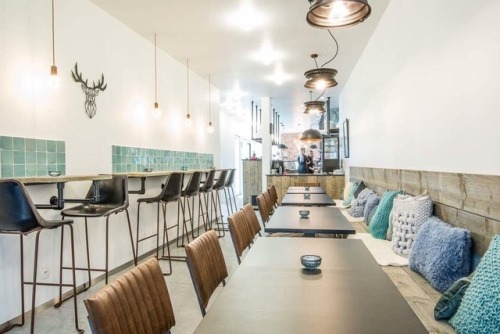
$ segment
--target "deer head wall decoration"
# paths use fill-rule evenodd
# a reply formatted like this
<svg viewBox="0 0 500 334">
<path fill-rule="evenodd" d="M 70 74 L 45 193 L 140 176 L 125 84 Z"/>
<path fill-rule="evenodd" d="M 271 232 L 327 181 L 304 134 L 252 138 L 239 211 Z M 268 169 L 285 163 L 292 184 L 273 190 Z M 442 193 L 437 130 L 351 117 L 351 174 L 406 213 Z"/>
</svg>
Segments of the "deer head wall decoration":
<svg viewBox="0 0 500 334">
<path fill-rule="evenodd" d="M 86 96 L 85 105 L 85 110 L 90 119 L 95 116 L 97 107 L 95 101 L 96 96 L 99 94 L 99 91 L 103 91 L 107 88 L 107 84 L 104 84 L 104 75 L 102 74 L 100 79 L 97 84 L 93 81 L 91 86 L 88 85 L 88 79 L 82 80 L 82 73 L 79 73 L 78 70 L 77 63 L 75 63 L 74 73 L 72 70 L 72 76 L 75 81 L 76 82 L 81 84 L 81 87 Z"/>
</svg>

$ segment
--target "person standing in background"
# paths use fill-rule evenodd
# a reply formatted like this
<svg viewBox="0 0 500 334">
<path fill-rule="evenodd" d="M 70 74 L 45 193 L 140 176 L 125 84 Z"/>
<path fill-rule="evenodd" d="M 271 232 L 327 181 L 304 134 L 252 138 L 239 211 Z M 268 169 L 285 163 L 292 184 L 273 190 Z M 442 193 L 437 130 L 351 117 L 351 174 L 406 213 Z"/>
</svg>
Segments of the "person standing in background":
<svg viewBox="0 0 500 334">
<path fill-rule="evenodd" d="M 302 147 L 299 154 L 297 158 L 298 164 L 298 173 L 307 173 L 307 166 L 308 158 L 305 153 L 305 149 L 306 148 Z"/>
<path fill-rule="evenodd" d="M 314 153 L 312 149 L 311 151 L 310 149 L 309 154 L 307 157 L 307 164 L 306 162 L 307 169 L 307 173 L 314 173 L 314 163 L 313 158 L 314 160 Z"/>
</svg>

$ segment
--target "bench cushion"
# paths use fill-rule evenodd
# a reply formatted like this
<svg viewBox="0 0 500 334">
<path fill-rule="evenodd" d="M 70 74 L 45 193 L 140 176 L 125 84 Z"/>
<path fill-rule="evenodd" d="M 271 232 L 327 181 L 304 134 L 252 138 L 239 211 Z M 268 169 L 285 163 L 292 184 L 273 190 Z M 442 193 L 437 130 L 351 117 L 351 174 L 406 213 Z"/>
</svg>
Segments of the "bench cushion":
<svg viewBox="0 0 500 334">
<path fill-rule="evenodd" d="M 435 307 L 434 312 L 434 316 L 436 320 L 445 320 L 449 319 L 456 313 L 466 291 L 471 282 L 470 277 L 463 277 L 456 281 L 441 297 Z"/>
<path fill-rule="evenodd" d="M 475 333 L 479 334 L 484 333 L 500 333 L 500 286 L 499 282 L 500 274 L 500 235 L 496 235 L 491 242 L 487 251 L 478 266 L 475 272 L 470 285 L 465 294 L 458 310 L 450 321 L 451 325 L 456 329 L 458 333 Z"/>
<path fill-rule="evenodd" d="M 369 189 L 370 188 L 365 188 L 359 193 L 358 197 L 351 202 L 351 207 L 348 211 L 351 216 L 359 218 L 364 216 L 364 209 L 369 197 L 374 194 L 373 190 Z"/>
<path fill-rule="evenodd" d="M 393 206 L 393 200 L 400 191 L 387 191 L 383 194 L 377 209 L 371 221 L 369 227 L 370 232 L 375 238 L 380 239 L 385 239 L 388 226 L 389 222 L 389 216 Z"/>
<path fill-rule="evenodd" d="M 409 259 L 409 265 L 411 270 L 421 273 L 429 282 L 434 288 L 441 292 L 445 291 L 458 279 L 466 276 L 470 273 L 471 257 L 471 240 L 470 231 L 462 228 L 457 228 L 450 225 L 446 224 L 436 217 L 431 217 L 421 226 L 420 230 L 415 239 Z"/>
</svg>

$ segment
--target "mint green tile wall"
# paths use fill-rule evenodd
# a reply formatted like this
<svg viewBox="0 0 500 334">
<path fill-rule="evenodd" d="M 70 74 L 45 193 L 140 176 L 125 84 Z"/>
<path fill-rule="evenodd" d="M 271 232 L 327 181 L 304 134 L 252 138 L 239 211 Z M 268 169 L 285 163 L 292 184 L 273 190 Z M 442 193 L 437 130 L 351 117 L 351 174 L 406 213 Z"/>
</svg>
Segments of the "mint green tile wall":
<svg viewBox="0 0 500 334">
<path fill-rule="evenodd" d="M 21 177 L 48 176 L 48 171 L 55 170 L 61 171 L 63 175 L 66 173 L 65 150 L 65 142 L 52 140 L 28 138 L 3 136 L 0 136 L 0 177 L 4 178 Z"/>
<path fill-rule="evenodd" d="M 185 169 L 189 170 L 198 169 L 206 169 L 210 168 L 214 165 L 213 158 L 213 154 L 209 154 L 190 152 L 153 149 L 121 146 L 112 145 L 112 167 L 113 173 L 134 172 L 142 172 L 147 168 L 151 168 L 155 171 L 176 170 L 180 170 Z"/>
</svg>

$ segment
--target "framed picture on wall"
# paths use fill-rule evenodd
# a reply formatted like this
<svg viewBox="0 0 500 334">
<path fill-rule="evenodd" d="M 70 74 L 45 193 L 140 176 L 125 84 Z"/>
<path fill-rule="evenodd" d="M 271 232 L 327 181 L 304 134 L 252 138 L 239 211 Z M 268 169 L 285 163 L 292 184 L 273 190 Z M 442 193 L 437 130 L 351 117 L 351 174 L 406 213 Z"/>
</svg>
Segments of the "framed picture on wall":
<svg viewBox="0 0 500 334">
<path fill-rule="evenodd" d="M 345 120 L 343 123 L 343 140 L 344 152 L 344 156 L 345 158 L 349 158 L 350 154 L 349 149 L 349 121 L 350 120 L 346 119 Z"/>
</svg>

